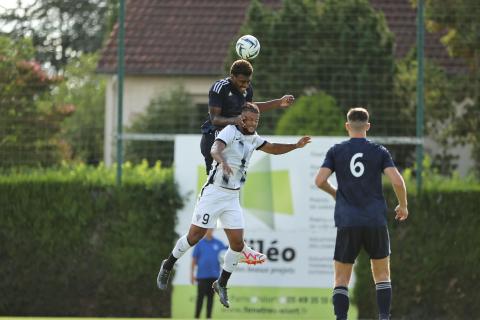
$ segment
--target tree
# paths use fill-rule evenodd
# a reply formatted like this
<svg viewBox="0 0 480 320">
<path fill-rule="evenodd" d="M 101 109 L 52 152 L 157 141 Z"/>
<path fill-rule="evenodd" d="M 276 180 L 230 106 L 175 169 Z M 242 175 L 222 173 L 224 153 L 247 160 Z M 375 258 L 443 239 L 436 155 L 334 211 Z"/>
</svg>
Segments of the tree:
<svg viewBox="0 0 480 320">
<path fill-rule="evenodd" d="M 468 67 L 468 75 L 463 77 L 459 76 L 453 77 L 451 83 L 462 96 L 457 95 L 452 103 L 457 105 L 462 104 L 461 110 L 456 110 L 452 106 L 454 116 L 450 117 L 448 125 L 450 135 L 458 143 L 463 144 L 468 143 L 472 145 L 472 156 L 476 164 L 476 173 L 480 178 L 480 134 L 478 129 L 480 125 L 480 22 L 478 18 L 480 14 L 480 7 L 477 0 L 439 1 L 426 0 L 425 8 L 428 31 L 442 34 L 441 41 L 447 48 L 451 56 L 463 59 Z M 415 5 L 418 1 L 412 1 Z"/>
<path fill-rule="evenodd" d="M 84 54 L 79 58 L 71 60 L 66 67 L 64 75 L 65 80 L 55 89 L 52 99 L 58 105 L 69 106 L 73 111 L 70 117 L 64 120 L 61 125 L 62 131 L 62 137 L 69 147 L 68 159 L 78 160 L 90 164 L 98 164 L 101 160 L 103 156 L 104 119 L 105 107 L 105 82 L 99 75 L 95 74 L 95 70 L 98 59 L 98 54 Z"/>
<path fill-rule="evenodd" d="M 100 48 L 105 37 L 107 28 L 111 27 L 111 21 L 108 19 L 116 5 L 114 0 L 38 0 L 25 6 L 20 0 L 17 8 L 9 10 L 0 16 L 0 26 L 9 27 L 8 35 L 16 40 L 25 37 L 31 37 L 36 51 L 36 59 L 43 63 L 48 63 L 57 70 L 62 70 L 71 58 L 77 57 L 81 54 L 95 52 Z"/>
<path fill-rule="evenodd" d="M 301 96 L 295 104 L 295 107 L 289 108 L 281 118 L 278 123 L 275 133 L 283 135 L 303 135 L 307 134 L 311 135 L 328 136 L 341 136 L 345 135 L 344 123 L 346 118 L 336 103 L 334 98 L 322 92 L 314 94 Z"/>
<path fill-rule="evenodd" d="M 393 34 L 389 31 L 383 13 L 377 11 L 372 8 L 367 0 L 350 0 L 346 1 L 326 0 L 321 4 L 317 31 L 315 35 L 318 40 L 316 44 L 318 59 L 316 70 L 318 86 L 327 93 L 333 95 L 345 113 L 350 107 L 361 106 L 368 108 L 371 117 L 371 121 L 375 124 L 370 131 L 372 135 L 397 135 L 397 131 L 393 131 L 397 111 L 390 106 L 392 101 L 394 72 L 393 42 Z"/>
<path fill-rule="evenodd" d="M 395 118 L 395 112 L 387 105 L 392 101 L 394 69 L 393 46 L 393 37 L 388 29 L 383 15 L 372 8 L 367 0 L 347 0 L 343 1 L 327 0 L 320 3 L 314 0 L 284 0 L 281 8 L 275 11 L 265 8 L 257 1 L 253 1 L 248 12 L 243 32 L 249 31 L 258 37 L 262 45 L 260 55 L 253 61 L 255 69 L 254 82 L 256 93 L 255 100 L 270 99 L 288 93 L 300 96 L 307 92 L 321 90 L 335 98 L 344 113 L 352 106 L 363 106 L 368 108 L 375 123 L 374 134 L 389 134 L 390 121 Z M 262 131 L 266 126 L 267 132 L 275 127 L 276 118 L 281 112 L 274 111 L 265 115 L 267 122 L 262 125 Z"/>
<path fill-rule="evenodd" d="M 454 77 L 447 74 L 445 70 L 430 60 L 425 60 L 424 92 L 425 102 L 425 124 L 424 122 L 425 135 L 431 138 L 440 145 L 440 150 L 435 150 L 435 155 L 433 158 L 433 166 L 439 170 L 439 172 L 445 175 L 451 175 L 456 166 L 454 161 L 459 157 L 450 153 L 453 144 L 452 135 L 452 125 L 456 115 L 455 109 L 452 106 L 452 102 L 455 98 L 456 89 L 451 79 L 458 79 L 458 76 Z M 398 129 L 399 135 L 408 136 L 415 136 L 416 132 L 416 111 L 417 107 L 416 100 L 418 65 L 416 58 L 416 50 L 412 49 L 403 59 L 397 61 L 394 84 L 394 92 L 393 107 L 398 111 L 396 121 L 403 126 Z M 397 153 L 403 154 L 402 158 L 407 158 L 413 149 L 408 146 L 397 146 Z M 413 164 L 414 159 L 409 159 L 409 164 Z"/>
<path fill-rule="evenodd" d="M 168 134 L 185 133 L 198 133 L 198 121 L 194 103 L 192 98 L 180 84 L 167 94 L 152 100 L 144 113 L 137 115 L 132 124 L 127 130 L 129 133 L 146 133 L 151 134 L 164 133 Z M 126 151 L 125 160 L 138 163 L 145 159 L 152 165 L 159 159 L 164 167 L 172 164 L 173 146 L 173 142 L 169 141 L 129 141 L 126 146 Z"/>
<path fill-rule="evenodd" d="M 439 1 L 426 0 L 426 11 L 427 27 L 430 32 L 442 32 L 443 34 L 441 41 L 448 49 L 451 56 L 464 58 L 469 64 L 471 73 L 478 75 L 480 71 L 480 21 L 477 19 L 480 14 L 480 7 L 477 0 L 460 0 L 437 2 Z M 416 4 L 417 1 L 412 1 Z"/>
<path fill-rule="evenodd" d="M 50 89 L 62 79 L 48 76 L 41 68 L 39 64 L 32 59 L 34 51 L 30 41 L 26 40 L 14 41 L 5 37 L 0 37 L 0 168 L 25 165 L 42 166 L 58 163 L 62 156 L 63 146 L 58 136 L 61 121 L 72 112 L 68 107 L 58 107 L 50 102 Z"/>
</svg>

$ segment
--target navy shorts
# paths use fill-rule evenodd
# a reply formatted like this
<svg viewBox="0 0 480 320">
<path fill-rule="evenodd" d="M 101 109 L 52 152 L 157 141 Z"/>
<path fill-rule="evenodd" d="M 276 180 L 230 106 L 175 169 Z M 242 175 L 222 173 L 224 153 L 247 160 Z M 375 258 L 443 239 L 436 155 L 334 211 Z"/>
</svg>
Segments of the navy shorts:
<svg viewBox="0 0 480 320">
<path fill-rule="evenodd" d="M 210 153 L 211 149 L 212 146 L 215 140 L 216 134 L 215 132 L 211 132 L 207 133 L 203 133 L 201 138 L 200 147 L 202 155 L 204 156 L 206 169 L 206 174 L 208 175 L 211 169 L 213 161 L 213 159 Z"/>
<path fill-rule="evenodd" d="M 334 256 L 334 260 L 343 263 L 354 263 L 362 247 L 363 247 L 370 257 L 370 259 L 381 259 L 390 255 L 390 240 L 387 226 L 382 226 L 378 227 L 341 227 L 337 228 L 337 232 Z"/>
</svg>

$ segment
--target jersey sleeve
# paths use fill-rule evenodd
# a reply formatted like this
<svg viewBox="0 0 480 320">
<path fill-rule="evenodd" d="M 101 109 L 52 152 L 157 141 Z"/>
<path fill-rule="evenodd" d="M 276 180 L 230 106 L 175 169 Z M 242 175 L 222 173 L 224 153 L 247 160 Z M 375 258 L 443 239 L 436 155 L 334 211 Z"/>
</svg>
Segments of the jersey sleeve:
<svg viewBox="0 0 480 320">
<path fill-rule="evenodd" d="M 255 146 L 254 144 L 255 150 L 258 150 L 264 146 L 267 142 L 264 138 L 258 135 L 257 134 L 255 141 Z"/>
<path fill-rule="evenodd" d="M 328 150 L 323 163 L 321 166 L 322 167 L 329 168 L 333 172 L 335 171 L 334 160 L 334 147 L 332 147 Z"/>
<path fill-rule="evenodd" d="M 218 81 L 214 83 L 209 92 L 209 100 L 208 104 L 210 108 L 210 106 L 217 107 L 222 107 L 223 103 L 222 104 L 223 98 L 223 87 L 219 85 Z"/>
<path fill-rule="evenodd" d="M 235 126 L 231 125 L 227 125 L 224 129 L 223 128 L 217 136 L 215 140 L 219 140 L 223 142 L 227 145 L 229 145 L 234 140 L 235 136 L 236 130 Z"/>
<path fill-rule="evenodd" d="M 395 165 L 392 158 L 390 153 L 385 147 L 381 146 L 380 145 L 380 149 L 382 153 L 382 170 L 389 167 L 395 167 Z"/>
</svg>

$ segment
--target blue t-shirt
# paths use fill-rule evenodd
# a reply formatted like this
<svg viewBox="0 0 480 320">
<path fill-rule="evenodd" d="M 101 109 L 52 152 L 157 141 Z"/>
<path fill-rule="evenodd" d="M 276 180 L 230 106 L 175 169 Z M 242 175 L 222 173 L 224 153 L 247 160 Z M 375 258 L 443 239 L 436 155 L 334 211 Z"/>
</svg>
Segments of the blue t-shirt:
<svg viewBox="0 0 480 320">
<path fill-rule="evenodd" d="M 338 227 L 361 226 L 381 226 L 386 225 L 387 221 L 386 215 L 387 211 L 386 203 L 383 196 L 381 176 L 385 168 L 395 166 L 390 154 L 387 149 L 364 138 L 351 138 L 351 139 L 335 145 L 328 150 L 325 160 L 322 166 L 330 169 L 335 172 L 338 185 L 336 196 L 335 213 L 334 212 L 335 224 Z"/>
<path fill-rule="evenodd" d="M 209 90 L 209 107 L 221 107 L 221 116 L 229 118 L 231 117 L 235 117 L 241 114 L 241 109 L 246 102 L 252 102 L 253 96 L 253 89 L 250 84 L 244 93 L 237 90 L 231 81 L 229 77 L 216 81 Z M 212 124 L 209 115 L 208 118 L 201 128 L 203 133 L 208 133 L 223 129 L 222 127 L 217 127 Z"/>
<path fill-rule="evenodd" d="M 221 241 L 213 237 L 211 240 L 204 238 L 198 242 L 194 249 L 192 256 L 196 259 L 197 265 L 197 273 L 196 278 L 199 279 L 214 278 L 218 278 L 220 271 L 219 253 L 227 248 Z"/>
</svg>

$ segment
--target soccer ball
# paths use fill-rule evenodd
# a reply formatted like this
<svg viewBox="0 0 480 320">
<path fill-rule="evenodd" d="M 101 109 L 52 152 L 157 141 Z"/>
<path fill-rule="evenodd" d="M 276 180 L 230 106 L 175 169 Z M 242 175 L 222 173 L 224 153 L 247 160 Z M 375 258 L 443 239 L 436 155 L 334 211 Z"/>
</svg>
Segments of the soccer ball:
<svg viewBox="0 0 480 320">
<path fill-rule="evenodd" d="M 239 57 L 243 58 L 244 59 L 253 59 L 258 56 L 258 55 L 260 51 L 260 43 L 254 36 L 250 35 L 244 35 L 237 40 L 236 45 L 236 51 Z"/>
</svg>

